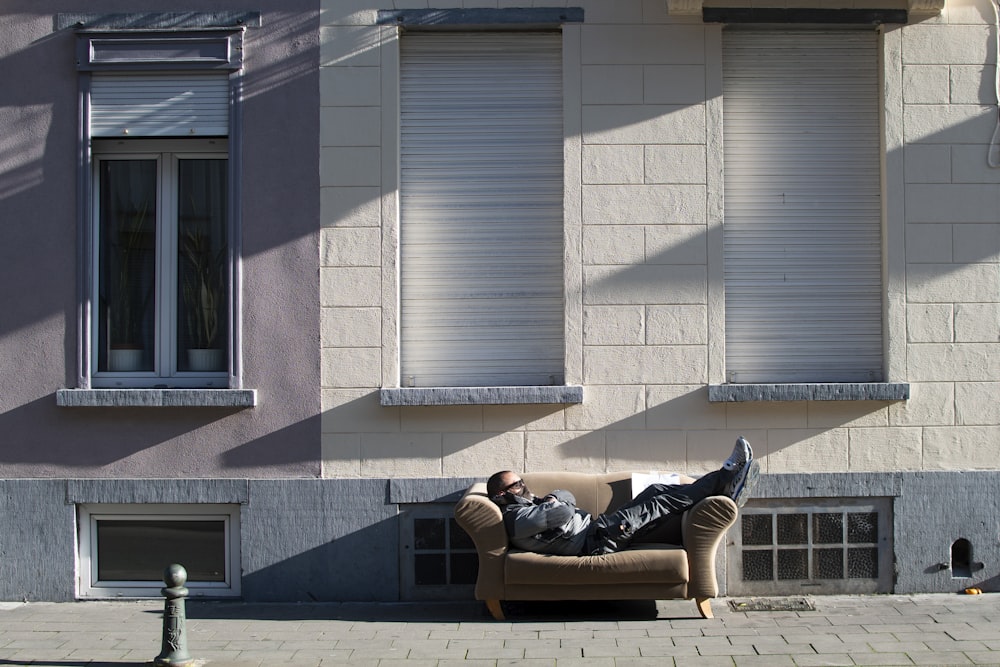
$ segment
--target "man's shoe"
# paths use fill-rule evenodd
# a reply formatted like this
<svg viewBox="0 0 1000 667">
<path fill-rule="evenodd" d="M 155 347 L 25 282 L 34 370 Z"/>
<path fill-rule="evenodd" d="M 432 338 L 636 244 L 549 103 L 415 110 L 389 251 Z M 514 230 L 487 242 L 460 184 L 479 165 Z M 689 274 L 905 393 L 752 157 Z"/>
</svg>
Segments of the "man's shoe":
<svg viewBox="0 0 1000 667">
<path fill-rule="evenodd" d="M 749 443 L 743 436 L 739 436 L 736 441 L 734 448 L 729 458 L 723 464 L 723 468 L 730 471 L 737 470 L 748 462 L 753 459 L 752 449 Z"/>
<path fill-rule="evenodd" d="M 743 507 L 747 501 L 753 488 L 756 484 L 759 476 L 759 463 L 755 460 L 750 460 L 739 468 L 736 472 L 728 488 L 728 495 L 731 497 L 738 507 Z"/>
</svg>

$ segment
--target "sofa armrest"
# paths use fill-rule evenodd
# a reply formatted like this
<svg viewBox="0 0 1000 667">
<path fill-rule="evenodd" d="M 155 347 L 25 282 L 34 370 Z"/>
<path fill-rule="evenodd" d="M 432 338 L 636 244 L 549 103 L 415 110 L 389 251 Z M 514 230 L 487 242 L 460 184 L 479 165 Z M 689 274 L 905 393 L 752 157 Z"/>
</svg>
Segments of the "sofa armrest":
<svg viewBox="0 0 1000 667">
<path fill-rule="evenodd" d="M 504 564 L 509 544 L 500 508 L 487 497 L 485 484 L 480 482 L 470 486 L 455 506 L 454 515 L 458 525 L 470 535 L 476 547 L 479 560 L 479 567 L 476 588 L 476 598 L 480 600 L 503 599 L 505 590 Z"/>
<path fill-rule="evenodd" d="M 688 598 L 712 598 L 718 596 L 718 586 L 715 561 L 718 547 L 730 527 L 735 523 L 738 513 L 737 505 L 727 496 L 712 496 L 701 501 L 684 514 L 682 520 L 683 542 L 688 555 L 689 569 Z"/>
</svg>

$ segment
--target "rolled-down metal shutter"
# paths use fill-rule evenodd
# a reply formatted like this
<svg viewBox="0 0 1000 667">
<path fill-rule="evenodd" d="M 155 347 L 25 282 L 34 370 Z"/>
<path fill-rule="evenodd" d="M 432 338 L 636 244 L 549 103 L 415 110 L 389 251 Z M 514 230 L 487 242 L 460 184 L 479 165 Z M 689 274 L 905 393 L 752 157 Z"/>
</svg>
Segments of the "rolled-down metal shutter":
<svg viewBox="0 0 1000 667">
<path fill-rule="evenodd" d="M 230 99 L 228 73 L 190 74 L 106 74 L 93 74 L 90 93 L 91 137 L 180 136 L 223 136 L 228 134 Z"/>
<path fill-rule="evenodd" d="M 730 30 L 723 35 L 724 91 L 726 365 L 729 382 L 749 383 L 881 381 L 882 377 L 882 331 L 880 153 L 876 35 L 872 31 Z"/>
<path fill-rule="evenodd" d="M 558 34 L 539 33 L 408 34 L 401 39 L 401 382 L 403 386 L 463 386 L 563 384 L 563 170 L 561 40 Z"/>
</svg>

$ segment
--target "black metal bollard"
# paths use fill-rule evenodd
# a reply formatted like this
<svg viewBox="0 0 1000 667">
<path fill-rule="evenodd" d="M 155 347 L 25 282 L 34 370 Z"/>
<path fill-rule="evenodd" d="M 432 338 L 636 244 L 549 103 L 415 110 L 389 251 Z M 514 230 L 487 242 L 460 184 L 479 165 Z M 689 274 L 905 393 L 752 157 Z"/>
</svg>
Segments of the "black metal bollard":
<svg viewBox="0 0 1000 667">
<path fill-rule="evenodd" d="M 171 564 L 165 569 L 163 579 L 166 587 L 160 590 L 165 599 L 163 622 L 161 652 L 154 660 L 154 664 L 175 667 L 182 667 L 193 664 L 194 660 L 188 654 L 186 632 L 185 600 L 189 591 L 184 585 L 187 579 L 187 572 L 181 564 Z"/>
</svg>

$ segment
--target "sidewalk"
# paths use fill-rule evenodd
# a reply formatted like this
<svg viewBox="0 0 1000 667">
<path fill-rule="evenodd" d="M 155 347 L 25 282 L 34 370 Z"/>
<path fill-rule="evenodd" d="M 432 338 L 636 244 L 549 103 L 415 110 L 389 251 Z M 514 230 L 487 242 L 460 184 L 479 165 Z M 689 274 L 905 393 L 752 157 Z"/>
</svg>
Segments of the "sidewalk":
<svg viewBox="0 0 1000 667">
<path fill-rule="evenodd" d="M 813 604 L 813 611 L 732 611 L 726 598 L 712 601 L 716 619 L 697 618 L 693 601 L 597 603 L 524 603 L 511 607 L 507 622 L 494 622 L 479 603 L 406 603 L 254 604 L 234 602 L 187 602 L 187 635 L 190 657 L 213 667 L 280 665 L 310 666 L 329 665 L 469 666 L 534 665 L 552 667 L 654 665 L 658 667 L 836 665 L 1000 665 L 1000 594 L 943 595 L 823 596 L 795 599 Z M 0 666 L 30 664 L 54 667 L 148 664 L 160 652 L 162 601 L 0 604 Z M 787 598 L 736 598 L 737 602 L 787 603 Z"/>
</svg>

